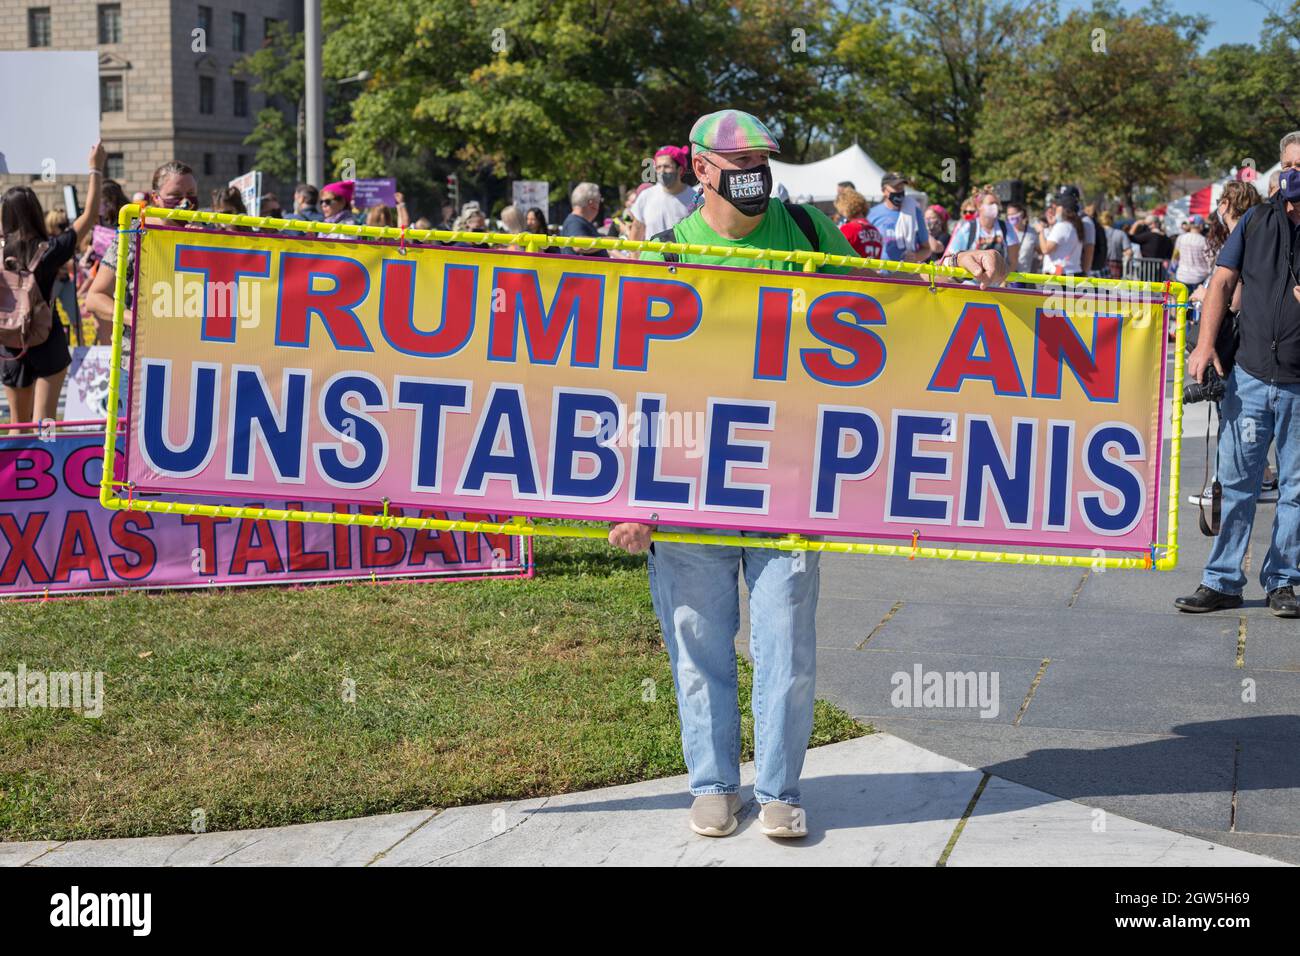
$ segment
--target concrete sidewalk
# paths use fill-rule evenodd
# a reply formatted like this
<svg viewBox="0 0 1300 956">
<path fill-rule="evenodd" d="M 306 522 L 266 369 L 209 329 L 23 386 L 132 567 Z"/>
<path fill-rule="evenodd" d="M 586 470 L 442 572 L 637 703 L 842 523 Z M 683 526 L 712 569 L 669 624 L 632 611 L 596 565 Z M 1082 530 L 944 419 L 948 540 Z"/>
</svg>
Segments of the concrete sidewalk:
<svg viewBox="0 0 1300 956">
<path fill-rule="evenodd" d="M 1178 866 L 1186 865 L 1279 866 L 1277 861 L 1119 817 L 986 774 L 885 733 L 809 750 L 802 780 L 811 833 L 802 840 L 777 841 L 763 836 L 756 827 L 752 762 L 741 769 L 746 804 L 738 831 L 724 839 L 694 836 L 685 825 L 690 801 L 684 776 L 547 798 L 258 830 L 104 841 L 0 843 L 0 866 L 140 865 L 328 865 L 351 866 L 462 865 L 843 865 L 982 866 L 1013 865 Z"/>
</svg>

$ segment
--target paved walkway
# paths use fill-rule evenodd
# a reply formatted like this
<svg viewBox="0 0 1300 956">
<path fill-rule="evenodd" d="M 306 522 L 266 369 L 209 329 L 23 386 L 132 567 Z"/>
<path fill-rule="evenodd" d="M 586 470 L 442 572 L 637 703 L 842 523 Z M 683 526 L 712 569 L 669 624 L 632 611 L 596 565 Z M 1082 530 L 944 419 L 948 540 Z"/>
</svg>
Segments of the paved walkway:
<svg viewBox="0 0 1300 956">
<path fill-rule="evenodd" d="M 691 865 L 1004 865 L 1061 864 L 1120 866 L 1173 865 L 1269 866 L 1276 861 L 1105 813 L 989 775 L 884 733 L 809 750 L 804 776 L 804 799 L 810 820 L 810 836 L 798 841 L 775 841 L 758 832 L 752 795 L 753 765 L 747 763 L 741 772 L 746 804 L 739 829 L 723 840 L 696 836 L 685 826 L 689 799 L 684 776 L 547 798 L 259 830 L 102 841 L 0 844 L 0 866 L 121 865 Z"/>
<path fill-rule="evenodd" d="M 1135 820 L 1300 864 L 1300 621 L 1276 619 L 1268 613 L 1256 575 L 1270 538 L 1275 506 L 1260 505 L 1247 564 L 1246 607 L 1202 616 L 1181 614 L 1172 607 L 1174 597 L 1194 591 L 1210 547 L 1186 495 L 1203 480 L 1204 440 L 1193 437 L 1185 444 L 1179 569 L 1173 572 L 1061 569 L 833 556 L 823 559 L 819 616 L 817 693 L 851 714 L 912 743 L 1005 779 Z M 895 674 L 913 674 L 918 664 L 924 672 L 976 672 L 999 678 L 997 715 L 982 717 L 976 707 L 895 706 Z"/>
</svg>

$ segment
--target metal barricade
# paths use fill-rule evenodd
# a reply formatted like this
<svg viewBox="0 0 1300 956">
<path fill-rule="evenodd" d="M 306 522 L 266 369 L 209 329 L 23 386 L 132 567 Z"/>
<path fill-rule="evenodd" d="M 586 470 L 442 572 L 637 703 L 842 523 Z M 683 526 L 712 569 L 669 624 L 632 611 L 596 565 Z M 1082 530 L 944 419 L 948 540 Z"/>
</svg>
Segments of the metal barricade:
<svg viewBox="0 0 1300 956">
<path fill-rule="evenodd" d="M 1163 259 L 1138 257 L 1134 256 L 1124 262 L 1123 279 L 1153 282 L 1164 282 L 1168 277 L 1168 261 Z"/>
</svg>

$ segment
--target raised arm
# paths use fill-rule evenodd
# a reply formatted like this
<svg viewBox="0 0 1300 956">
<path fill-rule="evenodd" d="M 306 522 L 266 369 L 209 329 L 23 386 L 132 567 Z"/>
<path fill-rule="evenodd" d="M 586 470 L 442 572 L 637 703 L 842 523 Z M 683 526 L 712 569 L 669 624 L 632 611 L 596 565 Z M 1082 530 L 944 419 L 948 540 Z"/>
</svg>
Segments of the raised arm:
<svg viewBox="0 0 1300 956">
<path fill-rule="evenodd" d="M 90 151 L 89 160 L 89 183 L 88 194 L 84 203 L 82 212 L 73 223 L 72 227 L 75 231 L 79 243 L 98 220 L 106 153 L 101 143 L 97 143 Z"/>
</svg>

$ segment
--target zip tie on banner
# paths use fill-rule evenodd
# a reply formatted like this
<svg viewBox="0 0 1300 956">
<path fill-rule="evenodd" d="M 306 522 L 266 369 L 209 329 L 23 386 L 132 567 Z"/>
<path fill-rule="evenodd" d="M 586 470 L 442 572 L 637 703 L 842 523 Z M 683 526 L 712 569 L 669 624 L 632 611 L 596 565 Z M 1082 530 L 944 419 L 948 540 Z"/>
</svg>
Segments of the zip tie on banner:
<svg viewBox="0 0 1300 956">
<path fill-rule="evenodd" d="M 912 536 L 912 551 L 908 558 L 909 561 L 914 560 L 917 556 L 920 533 L 918 529 L 913 529 Z"/>
<path fill-rule="evenodd" d="M 405 226 L 401 228 L 399 239 L 399 254 L 406 256 L 406 246 L 405 244 L 407 228 Z"/>
</svg>

